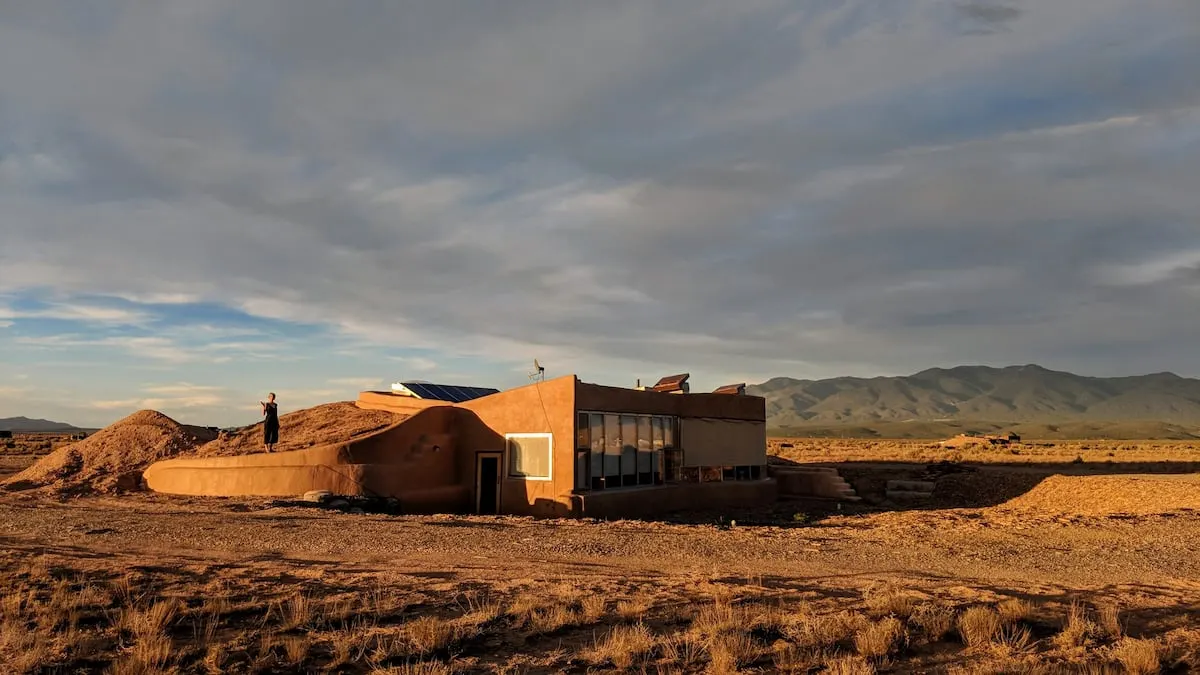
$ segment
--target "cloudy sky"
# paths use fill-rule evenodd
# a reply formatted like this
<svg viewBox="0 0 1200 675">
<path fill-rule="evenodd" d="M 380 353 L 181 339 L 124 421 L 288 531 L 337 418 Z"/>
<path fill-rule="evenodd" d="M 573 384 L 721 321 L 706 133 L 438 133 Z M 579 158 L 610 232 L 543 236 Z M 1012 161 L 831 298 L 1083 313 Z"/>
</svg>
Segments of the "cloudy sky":
<svg viewBox="0 0 1200 675">
<path fill-rule="evenodd" d="M 0 416 L 30 415 L 96 426 L 148 406 L 187 422 L 222 425 L 255 421 L 258 400 L 274 389 L 286 411 L 408 378 L 503 387 L 522 384 L 534 356 L 554 375 L 576 372 L 586 380 L 618 385 L 688 370 L 697 389 L 767 377 L 902 374 L 937 365 L 1030 363 L 1100 375 L 1163 371 L 1200 376 L 1200 3 L 1194 0 L 739 0 L 427 2 L 306 0 L 114 2 L 0 1 Z"/>
</svg>

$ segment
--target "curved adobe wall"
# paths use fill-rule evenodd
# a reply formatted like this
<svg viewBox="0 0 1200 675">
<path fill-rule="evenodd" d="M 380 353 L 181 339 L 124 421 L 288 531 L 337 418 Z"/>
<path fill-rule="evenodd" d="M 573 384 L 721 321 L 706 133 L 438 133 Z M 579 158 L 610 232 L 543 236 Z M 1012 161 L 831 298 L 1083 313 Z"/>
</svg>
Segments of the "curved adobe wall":
<svg viewBox="0 0 1200 675">
<path fill-rule="evenodd" d="M 154 491 L 173 494 L 212 496 L 296 496 L 311 490 L 327 490 L 335 494 L 395 497 L 406 503 L 433 509 L 458 509 L 470 504 L 470 491 L 461 479 L 453 429 L 457 410 L 449 407 L 438 407 L 424 410 L 375 434 L 348 442 L 289 452 L 226 457 L 180 458 L 154 463 L 143 473 L 148 485 Z"/>
</svg>

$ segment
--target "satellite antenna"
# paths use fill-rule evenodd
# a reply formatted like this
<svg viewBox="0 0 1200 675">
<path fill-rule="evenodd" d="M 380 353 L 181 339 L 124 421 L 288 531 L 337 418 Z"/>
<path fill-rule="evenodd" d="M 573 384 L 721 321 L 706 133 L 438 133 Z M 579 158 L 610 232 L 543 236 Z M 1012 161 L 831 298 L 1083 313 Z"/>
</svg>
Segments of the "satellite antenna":
<svg viewBox="0 0 1200 675">
<path fill-rule="evenodd" d="M 540 365 L 539 361 L 535 358 L 533 363 L 534 369 L 529 375 L 530 380 L 544 381 L 544 367 Z"/>
</svg>

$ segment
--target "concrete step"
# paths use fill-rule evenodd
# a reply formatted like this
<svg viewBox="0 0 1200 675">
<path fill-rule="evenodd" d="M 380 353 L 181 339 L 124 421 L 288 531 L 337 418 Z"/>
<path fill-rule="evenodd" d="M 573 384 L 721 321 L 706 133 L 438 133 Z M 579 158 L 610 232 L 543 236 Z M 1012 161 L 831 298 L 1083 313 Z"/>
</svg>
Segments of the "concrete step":
<svg viewBox="0 0 1200 675">
<path fill-rule="evenodd" d="M 768 465 L 768 473 L 789 473 L 830 474 L 837 475 L 837 470 L 832 467 L 827 467 L 812 465 Z"/>
<path fill-rule="evenodd" d="M 933 492 L 935 488 L 935 483 L 928 481 L 898 480 L 889 480 L 886 484 L 886 488 L 889 492 L 893 490 L 923 492 Z"/>
<path fill-rule="evenodd" d="M 903 490 L 887 490 L 886 495 L 887 499 L 904 500 L 927 500 L 932 498 L 932 493 L 925 491 Z"/>
</svg>

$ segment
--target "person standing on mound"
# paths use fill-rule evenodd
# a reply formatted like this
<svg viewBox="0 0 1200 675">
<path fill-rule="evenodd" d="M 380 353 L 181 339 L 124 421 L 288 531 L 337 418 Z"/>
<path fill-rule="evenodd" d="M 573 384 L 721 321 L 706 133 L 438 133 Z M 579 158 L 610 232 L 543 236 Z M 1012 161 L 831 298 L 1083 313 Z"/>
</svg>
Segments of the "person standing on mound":
<svg viewBox="0 0 1200 675">
<path fill-rule="evenodd" d="M 269 393 L 267 402 L 260 401 L 264 418 L 264 442 L 268 453 L 273 452 L 274 446 L 278 441 L 279 433 L 278 407 L 275 401 L 276 396 L 273 392 Z"/>
</svg>

